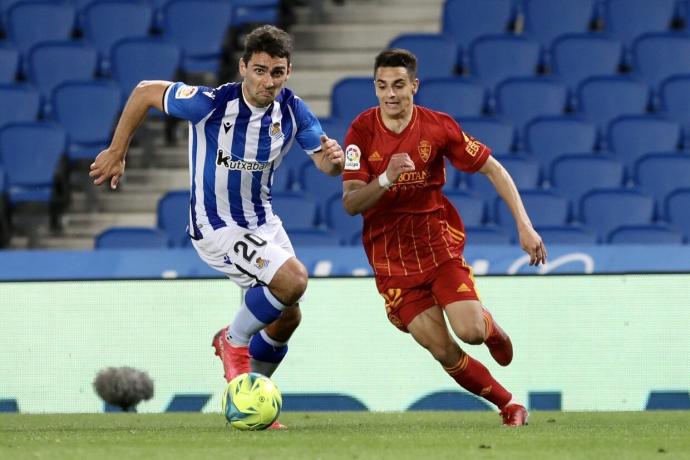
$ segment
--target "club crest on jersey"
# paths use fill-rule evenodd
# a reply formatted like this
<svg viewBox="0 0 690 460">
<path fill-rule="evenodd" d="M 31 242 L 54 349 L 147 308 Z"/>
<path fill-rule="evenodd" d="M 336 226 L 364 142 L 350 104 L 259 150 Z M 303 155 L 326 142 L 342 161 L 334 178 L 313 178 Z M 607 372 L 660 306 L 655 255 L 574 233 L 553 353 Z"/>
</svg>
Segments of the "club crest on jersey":
<svg viewBox="0 0 690 460">
<path fill-rule="evenodd" d="M 199 88 L 195 86 L 181 85 L 177 90 L 175 94 L 175 99 L 187 99 L 191 98 L 195 95 Z"/>
<path fill-rule="evenodd" d="M 275 140 L 280 139 L 283 135 L 280 122 L 275 122 L 271 124 L 269 132 L 270 133 L 270 137 L 274 139 Z"/>
<path fill-rule="evenodd" d="M 260 257 L 259 256 L 256 260 L 254 265 L 259 269 L 263 269 L 269 266 L 270 261 L 267 260 Z"/>
<path fill-rule="evenodd" d="M 432 147 L 430 142 L 426 140 L 421 140 L 418 146 L 418 151 L 423 161 L 426 162 L 429 160 L 431 153 Z"/>
<path fill-rule="evenodd" d="M 345 160 L 344 169 L 349 170 L 356 170 L 360 169 L 360 164 L 361 152 L 358 146 L 353 144 L 351 144 L 346 147 L 345 154 Z"/>
</svg>

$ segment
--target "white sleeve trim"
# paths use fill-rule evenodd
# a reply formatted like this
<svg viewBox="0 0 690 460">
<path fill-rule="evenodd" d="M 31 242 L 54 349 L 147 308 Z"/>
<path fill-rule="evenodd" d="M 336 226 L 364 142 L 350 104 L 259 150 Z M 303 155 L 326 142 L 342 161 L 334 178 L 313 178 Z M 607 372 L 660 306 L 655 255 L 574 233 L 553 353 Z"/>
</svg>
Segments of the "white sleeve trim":
<svg viewBox="0 0 690 460">
<path fill-rule="evenodd" d="M 163 108 L 165 113 L 169 115 L 168 105 L 168 101 L 169 93 L 171 89 L 175 84 L 176 83 L 171 83 L 166 89 L 164 93 L 163 100 Z"/>
</svg>

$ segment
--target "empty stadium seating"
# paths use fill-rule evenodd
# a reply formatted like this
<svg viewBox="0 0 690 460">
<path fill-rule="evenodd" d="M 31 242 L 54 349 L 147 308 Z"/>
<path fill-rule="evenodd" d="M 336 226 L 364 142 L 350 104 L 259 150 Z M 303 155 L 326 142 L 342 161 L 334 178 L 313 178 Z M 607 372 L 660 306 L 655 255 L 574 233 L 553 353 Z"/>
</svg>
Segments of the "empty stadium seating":
<svg viewBox="0 0 690 460">
<path fill-rule="evenodd" d="M 586 155 L 565 155 L 555 160 L 552 166 L 550 175 L 552 189 L 557 193 L 571 200 L 574 206 L 573 211 L 579 216 L 578 205 L 582 197 L 591 190 L 619 188 L 623 186 L 624 174 L 624 167 L 620 162 L 602 155 Z"/>
<path fill-rule="evenodd" d="M 674 190 L 690 186 L 690 155 L 686 154 L 672 153 L 649 154 L 644 156 L 637 161 L 635 165 L 635 181 L 645 193 L 655 198 L 660 206 L 669 194 Z"/>
<path fill-rule="evenodd" d="M 649 34 L 641 37 L 634 43 L 634 67 L 636 71 L 654 90 L 658 90 L 664 79 L 680 74 L 690 74 L 690 36 L 674 34 Z"/>
<path fill-rule="evenodd" d="M 611 232 L 624 225 L 651 225 L 654 215 L 654 200 L 650 197 L 635 191 L 622 189 L 620 190 L 598 190 L 587 193 L 581 200 L 581 215 L 585 224 L 596 232 L 603 241 L 608 241 Z"/>
<path fill-rule="evenodd" d="M 378 106 L 378 102 L 375 95 L 375 90 L 372 78 L 366 77 L 355 77 L 351 78 L 346 78 L 336 83 L 332 91 L 332 98 L 331 113 L 333 118 L 348 125 L 359 113 L 368 108 Z"/>
<path fill-rule="evenodd" d="M 168 245 L 172 247 L 178 247 L 185 246 L 189 239 L 187 228 L 189 223 L 190 205 L 190 192 L 185 190 L 167 192 L 159 201 L 157 207 L 157 228 L 166 235 L 167 239 Z"/>
<path fill-rule="evenodd" d="M 623 115 L 644 115 L 649 103 L 650 94 L 648 86 L 641 82 L 625 77 L 608 76 L 610 77 L 593 77 L 584 81 L 578 89 L 578 112 L 595 123 L 600 131 L 604 133 L 608 125 L 613 119 Z"/>
<path fill-rule="evenodd" d="M 19 68 L 19 53 L 16 49 L 7 47 L 0 46 L 0 84 L 11 83 L 15 81 Z"/>
<path fill-rule="evenodd" d="M 5 107 L 11 107 L 11 110 L 0 110 L 0 127 L 10 122 L 35 121 L 40 113 L 40 97 L 38 92 L 28 85 L 14 84 L 0 84 L 0 99 Z"/>
<path fill-rule="evenodd" d="M 454 192 L 448 192 L 447 197 L 460 214 L 462 218 L 464 225 L 471 227 L 480 227 L 485 222 L 486 205 L 484 200 L 470 194 L 456 191 Z"/>
<path fill-rule="evenodd" d="M 526 150 L 532 153 L 542 166 L 542 171 L 548 174 L 550 166 L 554 160 L 566 154 L 590 152 L 595 149 L 597 137 L 596 127 L 584 119 L 572 117 L 556 116 L 552 117 L 539 117 L 532 120 L 526 127 Z"/>
<path fill-rule="evenodd" d="M 168 244 L 166 236 L 159 230 L 154 228 L 138 227 L 115 227 L 106 230 L 99 234 L 95 240 L 95 249 L 157 249 L 166 248 Z"/>
<path fill-rule="evenodd" d="M 608 136 L 610 148 L 616 155 L 618 159 L 624 163 L 631 173 L 634 162 L 643 155 L 654 152 L 669 152 L 678 149 L 681 139 L 681 128 L 679 124 L 662 118 L 650 116 L 625 116 L 615 120 L 609 125 Z"/>
<path fill-rule="evenodd" d="M 457 120 L 463 130 L 491 148 L 495 152 L 505 153 L 511 151 L 513 147 L 515 136 L 515 132 L 513 126 L 504 121 L 488 117 L 484 117 L 466 118 L 464 117 Z"/>
<path fill-rule="evenodd" d="M 527 77 L 536 75 L 537 68 L 539 61 L 539 44 L 513 35 L 506 35 L 486 36 L 481 37 L 474 42 L 471 49 L 470 75 L 492 92 L 498 83 L 510 77 Z"/>
<path fill-rule="evenodd" d="M 658 32 L 669 30 L 674 13 L 675 0 L 656 0 L 652 1 L 644 0 L 607 0 L 603 2 L 604 10 L 604 28 L 606 33 L 623 42 L 629 48 L 633 41 L 642 34 L 650 32 Z"/>
<path fill-rule="evenodd" d="M 690 242 L 690 212 L 687 211 L 690 209 L 690 188 L 683 188 L 671 193 L 666 200 L 664 208 L 668 221 L 684 235 L 686 242 Z"/>
<path fill-rule="evenodd" d="M 555 38 L 564 34 L 586 32 L 594 15 L 595 0 L 561 0 L 557 1 L 547 0 L 523 0 L 524 6 L 524 30 L 526 35 L 540 43 L 547 50 Z"/>
<path fill-rule="evenodd" d="M 485 92 L 482 86 L 464 79 L 449 77 L 451 78 L 438 78 L 427 80 L 421 84 L 415 98 L 415 103 L 431 109 L 440 111 L 448 114 L 453 117 L 461 120 L 466 117 L 474 117 L 481 116 L 484 108 Z"/>
<path fill-rule="evenodd" d="M 418 60 L 417 77 L 422 83 L 431 78 L 450 77 L 454 72 L 456 63 L 457 47 L 454 41 L 445 35 L 437 34 L 403 34 L 390 41 L 389 48 L 401 48 L 409 50 L 416 55 Z"/>
<path fill-rule="evenodd" d="M 678 232 L 666 226 L 654 225 L 628 225 L 619 227 L 610 234 L 608 242 L 614 244 L 666 244 L 677 245 L 683 243 L 683 236 Z"/>
</svg>

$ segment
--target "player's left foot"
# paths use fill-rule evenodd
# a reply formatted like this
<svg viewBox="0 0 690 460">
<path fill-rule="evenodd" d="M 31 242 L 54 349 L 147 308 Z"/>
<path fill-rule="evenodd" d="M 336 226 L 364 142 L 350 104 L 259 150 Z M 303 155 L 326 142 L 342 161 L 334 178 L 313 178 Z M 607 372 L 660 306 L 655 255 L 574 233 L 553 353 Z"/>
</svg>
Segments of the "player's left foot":
<svg viewBox="0 0 690 460">
<path fill-rule="evenodd" d="M 506 332 L 500 327 L 487 310 L 483 307 L 484 314 L 488 315 L 491 320 L 492 325 L 492 329 L 488 336 L 484 342 L 488 348 L 492 356 L 497 363 L 503 366 L 507 366 L 512 362 L 513 354 L 512 342 Z"/>
<path fill-rule="evenodd" d="M 276 421 L 266 429 L 271 430 L 286 430 L 288 429 L 286 425 L 283 424 L 278 421 Z"/>
<path fill-rule="evenodd" d="M 506 426 L 522 426 L 528 424 L 528 413 L 527 409 L 523 406 L 519 404 L 507 404 L 500 412 L 503 421 L 502 424 Z"/>
</svg>

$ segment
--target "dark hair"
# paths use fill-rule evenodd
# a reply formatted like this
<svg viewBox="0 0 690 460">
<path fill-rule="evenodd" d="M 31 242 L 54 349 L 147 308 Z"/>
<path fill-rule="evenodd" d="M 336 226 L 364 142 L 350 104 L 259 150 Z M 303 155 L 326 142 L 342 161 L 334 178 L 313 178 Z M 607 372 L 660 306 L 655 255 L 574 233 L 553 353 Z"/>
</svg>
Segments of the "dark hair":
<svg viewBox="0 0 690 460">
<path fill-rule="evenodd" d="M 254 53 L 264 52 L 268 54 L 272 57 L 285 58 L 290 62 L 290 58 L 293 47 L 292 37 L 283 30 L 271 25 L 264 25 L 255 29 L 245 37 L 245 42 L 244 53 L 242 57 L 246 65 Z"/>
<path fill-rule="evenodd" d="M 405 67 L 412 81 L 416 78 L 417 66 L 417 59 L 415 55 L 408 50 L 396 48 L 384 50 L 377 55 L 375 59 L 374 76 L 379 67 Z"/>
</svg>

